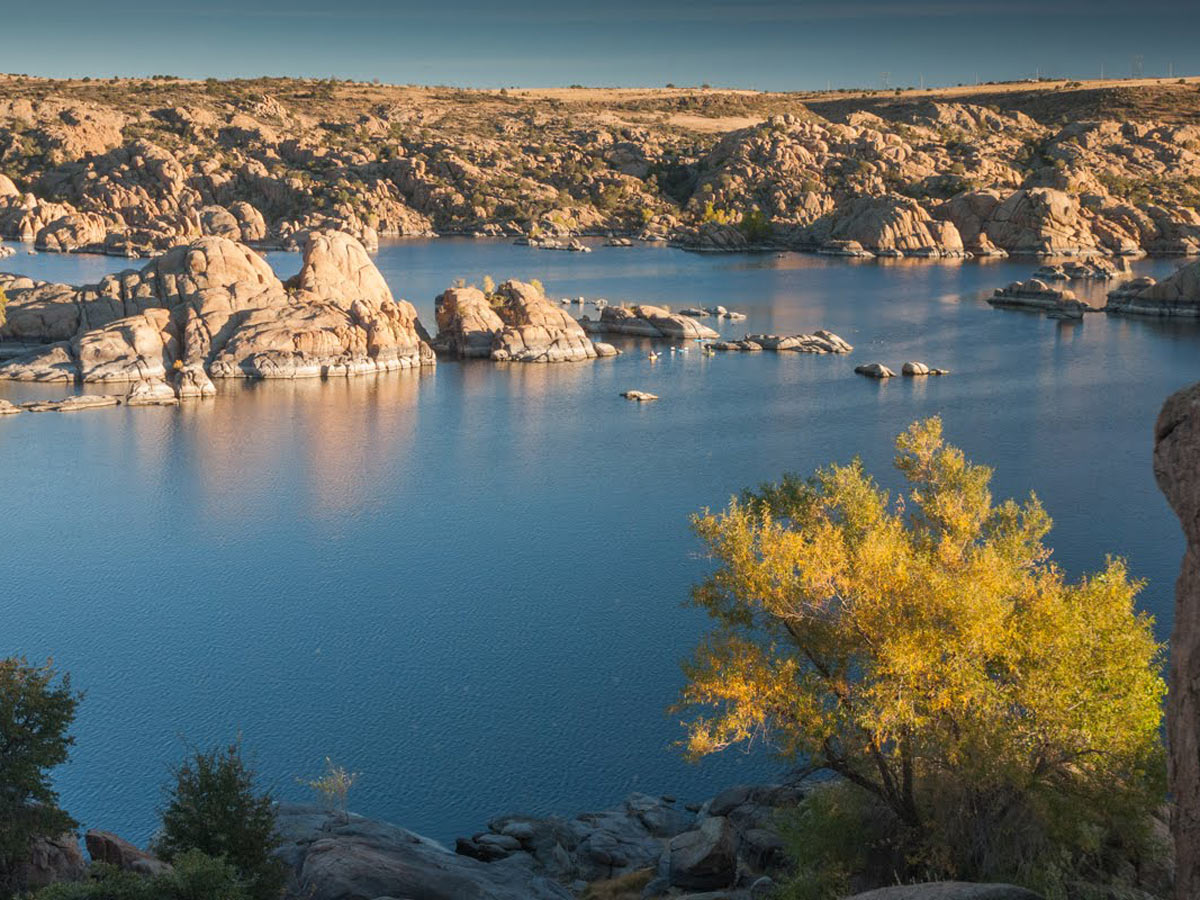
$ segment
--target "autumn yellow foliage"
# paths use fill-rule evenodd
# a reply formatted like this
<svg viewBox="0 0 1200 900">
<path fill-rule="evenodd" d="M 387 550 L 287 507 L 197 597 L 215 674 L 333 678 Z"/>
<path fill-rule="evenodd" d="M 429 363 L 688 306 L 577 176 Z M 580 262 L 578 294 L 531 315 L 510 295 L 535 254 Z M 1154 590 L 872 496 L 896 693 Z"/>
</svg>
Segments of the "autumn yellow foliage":
<svg viewBox="0 0 1200 900">
<path fill-rule="evenodd" d="M 692 594 L 718 625 L 688 664 L 680 709 L 687 713 L 685 749 L 693 758 L 762 739 L 784 756 L 835 774 L 867 794 L 936 859 L 921 860 L 939 874 L 964 875 L 988 853 L 989 823 L 1023 811 L 1052 839 L 1056 829 L 1072 833 L 1074 843 L 1102 840 L 1104 810 L 1122 804 L 1122 816 L 1142 815 L 1160 802 L 1162 676 L 1150 617 L 1136 610 L 1137 583 L 1120 559 L 1110 558 L 1100 572 L 1072 582 L 1052 561 L 1044 541 L 1052 522 L 1036 497 L 994 504 L 989 487 L 992 472 L 945 443 L 939 418 L 914 424 L 898 438 L 895 465 L 907 481 L 907 492 L 892 499 L 856 462 L 819 469 L 811 479 L 788 478 L 732 501 L 724 512 L 699 514 L 693 521 L 717 568 Z M 940 831 L 941 849 L 930 849 L 929 836 Z M 954 847 L 959 831 L 972 847 Z M 1073 803 L 1090 809 L 1077 817 Z"/>
</svg>

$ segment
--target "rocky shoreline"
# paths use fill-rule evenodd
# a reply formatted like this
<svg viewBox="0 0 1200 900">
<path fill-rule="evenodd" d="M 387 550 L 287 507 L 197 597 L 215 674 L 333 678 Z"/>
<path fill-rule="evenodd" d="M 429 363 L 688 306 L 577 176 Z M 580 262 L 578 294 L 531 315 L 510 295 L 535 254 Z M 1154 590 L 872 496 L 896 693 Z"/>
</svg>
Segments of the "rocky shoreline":
<svg viewBox="0 0 1200 900">
<path fill-rule="evenodd" d="M 396 825 L 317 806 L 289 803 L 276 804 L 277 830 L 282 842 L 277 854 L 290 872 L 286 900 L 389 900 L 394 897 L 427 900 L 564 900 L 592 896 L 689 898 L 693 900 L 764 900 L 772 895 L 789 870 L 781 829 L 811 787 L 793 779 L 778 784 L 734 785 L 702 803 L 682 803 L 673 797 L 633 793 L 615 808 L 568 817 L 509 814 L 493 818 L 483 830 L 457 840 L 453 849 Z M 865 900 L 1040 900 L 1034 893 L 1010 886 L 943 883 L 871 890 L 854 896 Z M 29 874 L 34 884 L 79 880 L 87 867 L 74 835 L 38 843 Z M 150 877 L 169 867 L 148 852 L 108 832 L 92 829 L 83 836 L 90 859 Z"/>
</svg>

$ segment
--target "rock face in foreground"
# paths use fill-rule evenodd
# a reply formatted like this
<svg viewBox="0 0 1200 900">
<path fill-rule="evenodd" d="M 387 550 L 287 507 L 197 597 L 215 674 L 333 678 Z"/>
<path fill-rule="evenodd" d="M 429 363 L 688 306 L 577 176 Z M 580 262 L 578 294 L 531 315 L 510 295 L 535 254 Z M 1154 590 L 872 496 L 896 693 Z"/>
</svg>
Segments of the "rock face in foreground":
<svg viewBox="0 0 1200 900">
<path fill-rule="evenodd" d="M 1178 516 L 1188 541 L 1176 590 L 1167 712 L 1170 786 L 1175 802 L 1173 829 L 1175 840 L 1175 890 L 1179 899 L 1200 897 L 1200 382 L 1173 395 L 1166 401 L 1155 426 L 1154 468 L 1157 482 Z"/>
<path fill-rule="evenodd" d="M 411 303 L 396 301 L 358 240 L 340 232 L 317 232 L 308 237 L 299 274 L 284 285 L 257 252 L 223 237 L 209 237 L 174 248 L 141 269 L 108 275 L 98 284 L 75 288 L 0 275 L 0 286 L 9 296 L 7 323 L 0 330 L 0 339 L 43 345 L 0 365 L 0 378 L 37 381 L 128 382 L 175 379 L 181 397 L 204 397 L 214 393 L 209 377 L 288 378 L 329 375 L 350 375 L 434 365 L 435 357 Z"/>
<path fill-rule="evenodd" d="M 1200 317 L 1200 261 L 1185 266 L 1161 282 L 1156 282 L 1151 278 L 1138 279 L 1109 293 L 1106 312 L 1130 315 L 1157 316 Z"/>
<path fill-rule="evenodd" d="M 888 887 L 856 895 L 848 900 L 1041 900 L 1041 896 L 1028 890 L 1010 885 L 994 884 L 977 884 L 958 882 L 942 882 L 937 883 Z"/>
<path fill-rule="evenodd" d="M 487 863 L 455 853 L 433 841 L 397 827 L 352 815 L 344 818 L 317 808 L 282 804 L 278 811 L 278 825 L 285 844 L 280 854 L 295 872 L 296 884 L 288 896 L 317 900 L 370 900 L 387 897 L 432 900 L 566 900 L 573 895 L 551 879 L 534 872 L 531 858 L 514 857 Z"/>
</svg>

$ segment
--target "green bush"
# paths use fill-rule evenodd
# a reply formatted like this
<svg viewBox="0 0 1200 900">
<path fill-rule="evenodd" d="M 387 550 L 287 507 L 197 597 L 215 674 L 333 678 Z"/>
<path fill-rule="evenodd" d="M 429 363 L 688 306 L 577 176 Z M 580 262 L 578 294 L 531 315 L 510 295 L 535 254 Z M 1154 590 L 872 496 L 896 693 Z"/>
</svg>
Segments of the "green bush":
<svg viewBox="0 0 1200 900">
<path fill-rule="evenodd" d="M 248 893 L 235 868 L 221 859 L 214 859 L 194 849 L 178 856 L 171 871 L 151 877 L 123 871 L 106 864 L 95 864 L 90 868 L 87 881 L 58 884 L 42 889 L 33 896 L 33 900 L 251 900 L 253 895 Z"/>
<path fill-rule="evenodd" d="M 79 695 L 72 691 L 68 674 L 59 676 L 49 661 L 43 665 L 31 665 L 23 657 L 0 659 L 0 898 L 22 888 L 17 873 L 27 861 L 32 841 L 38 836 L 56 836 L 74 827 L 75 821 L 58 806 L 58 796 L 51 783 L 49 770 L 66 761 L 73 739 L 67 732 L 74 718 Z"/>
<path fill-rule="evenodd" d="M 224 857 L 245 883 L 247 896 L 256 900 L 267 900 L 281 895 L 286 876 L 284 866 L 272 853 L 281 845 L 275 830 L 273 801 L 269 793 L 256 793 L 255 774 L 243 758 L 240 743 L 233 743 L 226 748 L 194 753 L 175 770 L 174 781 L 166 790 L 168 804 L 162 815 L 162 830 L 153 843 L 153 852 L 162 859 L 173 862 L 191 850 L 197 850 L 211 857 Z"/>
</svg>

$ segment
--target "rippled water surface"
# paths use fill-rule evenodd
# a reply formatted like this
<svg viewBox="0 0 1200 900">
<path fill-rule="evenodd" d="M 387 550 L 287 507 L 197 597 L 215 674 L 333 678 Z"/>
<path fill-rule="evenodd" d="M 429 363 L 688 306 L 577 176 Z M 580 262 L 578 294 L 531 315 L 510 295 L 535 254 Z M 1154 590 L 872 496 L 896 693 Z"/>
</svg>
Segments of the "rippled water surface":
<svg viewBox="0 0 1200 900">
<path fill-rule="evenodd" d="M 1151 425 L 1166 394 L 1200 378 L 1200 326 L 1091 316 L 1077 324 L 991 309 L 981 300 L 992 288 L 1028 275 L 1035 263 L 856 263 L 794 254 L 700 256 L 651 246 L 570 255 L 481 241 L 440 240 L 386 244 L 377 259 L 395 293 L 413 300 L 431 328 L 433 297 L 456 277 L 539 277 L 552 295 L 727 306 L 750 316 L 722 332 L 833 329 L 857 347 L 848 358 L 768 353 L 647 357 L 648 342 L 626 340 L 619 359 L 545 367 L 442 362 L 433 373 L 288 383 L 223 384 L 217 400 L 176 409 L 112 409 L 72 414 L 23 414 L 0 421 L 4 484 L 0 499 L 0 654 L 53 655 L 87 694 L 76 727 L 77 747 L 58 779 L 65 805 L 83 822 L 144 841 L 154 826 L 159 784 L 190 744 L 207 745 L 240 734 L 281 796 L 304 798 L 296 777 L 316 775 L 326 754 L 363 774 L 351 805 L 442 839 L 469 832 L 504 810 L 566 813 L 605 807 L 635 788 L 700 799 L 737 780 L 769 777 L 777 765 L 760 754 L 734 753 L 691 767 L 670 749 L 679 727 L 665 711 L 680 683 L 678 663 L 706 628 L 702 615 L 681 605 L 704 568 L 686 516 L 759 481 L 859 454 L 888 484 L 894 434 L 918 417 L 941 413 L 951 440 L 996 468 L 996 495 L 1039 493 L 1055 520 L 1056 559 L 1073 574 L 1100 566 L 1106 552 L 1120 552 L 1149 583 L 1141 599 L 1166 636 L 1182 539 L 1150 471 Z M 78 283 L 130 265 L 122 259 L 22 254 L 0 262 L 0 269 Z M 854 364 L 879 360 L 897 369 L 907 358 L 954 370 L 951 377 L 878 383 L 853 375 Z M 62 395 L 63 387 L 0 383 L 0 395 L 14 400 Z M 661 401 L 639 406 L 617 397 L 629 387 L 653 391 Z M 296 256 L 271 254 L 283 276 L 299 268 Z M 1178 263 L 1154 260 L 1137 268 L 1162 277 Z"/>
</svg>

